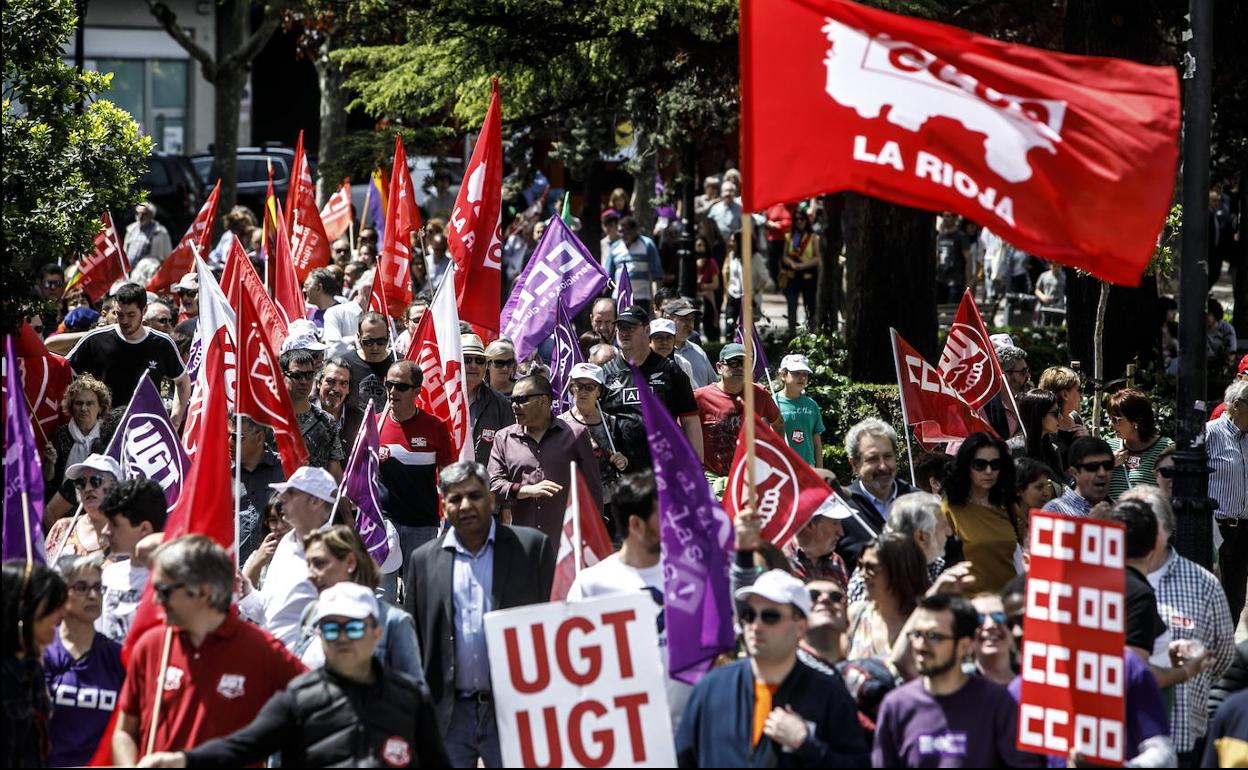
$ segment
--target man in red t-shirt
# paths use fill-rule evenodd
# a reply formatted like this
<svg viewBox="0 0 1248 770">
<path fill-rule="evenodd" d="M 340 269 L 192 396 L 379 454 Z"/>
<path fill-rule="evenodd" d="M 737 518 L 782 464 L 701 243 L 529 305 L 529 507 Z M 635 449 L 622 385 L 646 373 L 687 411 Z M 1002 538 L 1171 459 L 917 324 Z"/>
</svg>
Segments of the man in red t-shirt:
<svg viewBox="0 0 1248 770">
<path fill-rule="evenodd" d="M 704 468 L 717 476 L 727 476 L 730 470 L 744 413 L 744 346 L 739 343 L 731 343 L 722 347 L 717 366 L 719 381 L 695 390 L 694 396 L 698 406 L 704 440 Z M 780 435 L 784 435 L 784 421 L 769 391 L 755 382 L 755 410 Z"/>
<path fill-rule="evenodd" d="M 154 554 L 151 578 L 155 599 L 164 609 L 168 626 L 155 626 L 142 635 L 133 648 L 118 706 L 120 717 L 112 737 L 113 761 L 118 766 L 135 766 L 140 754 L 147 754 L 157 688 L 160 692 L 161 704 L 152 751 L 189 749 L 207 740 L 234 732 L 250 723 L 271 696 L 285 688 L 288 682 L 307 668 L 276 639 L 262 629 L 240 620 L 230 605 L 235 572 L 231 557 L 209 537 L 190 535 L 163 544 Z M 158 683 L 168 627 L 172 635 L 162 683 Z"/>
</svg>

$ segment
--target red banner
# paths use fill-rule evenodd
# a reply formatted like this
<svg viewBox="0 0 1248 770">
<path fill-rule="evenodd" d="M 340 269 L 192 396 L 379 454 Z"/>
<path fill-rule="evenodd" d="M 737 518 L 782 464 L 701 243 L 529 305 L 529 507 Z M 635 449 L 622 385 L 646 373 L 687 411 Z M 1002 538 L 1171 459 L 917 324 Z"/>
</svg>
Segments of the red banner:
<svg viewBox="0 0 1248 770">
<path fill-rule="evenodd" d="M 907 425 L 913 425 L 920 441 L 929 444 L 963 440 L 976 431 L 996 435 L 991 425 L 972 409 L 956 390 L 940 375 L 939 371 L 920 356 L 895 330 L 891 330 L 903 412 Z"/>
<path fill-rule="evenodd" d="M 954 211 L 993 230 L 1015 246 L 1032 254 L 1084 269 L 1107 281 L 1137 286 L 1165 220 L 1172 197 L 1180 110 L 1178 80 L 1174 67 L 1151 67 L 1116 59 L 1074 56 L 1005 43 L 949 26 L 868 8 L 845 0 L 741 0 L 741 123 L 744 208 L 751 211 L 832 191 L 852 190 L 918 208 Z"/>
<path fill-rule="evenodd" d="M 493 81 L 488 110 L 446 231 L 449 252 L 457 268 L 454 273 L 457 303 L 461 319 L 482 329 L 498 333 L 501 304 L 501 211 L 502 177 L 501 110 L 497 81 Z"/>
<path fill-rule="evenodd" d="M 122 241 L 119 237 L 110 214 L 106 211 L 102 215 L 102 226 L 94 239 L 94 250 L 90 253 L 82 256 L 77 263 L 77 272 L 66 287 L 66 292 L 75 287 L 79 287 L 93 302 L 101 300 L 115 281 L 125 278 L 130 273 L 130 266 L 125 254 Z"/>
<path fill-rule="evenodd" d="M 301 286 L 312 269 L 328 266 L 330 260 L 330 240 L 326 232 L 316 205 L 314 188 L 303 144 L 303 130 L 298 137 L 294 163 L 291 173 L 286 204 L 286 225 L 290 236 L 292 258 L 298 282 Z"/>
<path fill-rule="evenodd" d="M 975 410 L 981 409 L 999 393 L 1005 384 L 1005 378 L 989 335 L 971 292 L 968 288 L 964 295 L 953 323 L 950 328 L 938 367 L 939 373 L 963 398 Z"/>
<path fill-rule="evenodd" d="M 249 295 L 251 303 L 260 319 L 260 326 L 272 350 L 279 351 L 288 335 L 288 325 L 284 315 L 264 289 L 263 283 L 237 239 L 235 239 L 226 260 L 221 282 L 230 305 L 237 315 L 240 311 L 244 294 Z"/>
<path fill-rule="evenodd" d="M 1033 510 L 1030 515 L 1030 554 L 1025 621 L 1026 633 L 1021 653 L 1022 679 L 1017 746 L 1022 750 L 1067 758 L 1072 747 L 1094 763 L 1121 765 L 1127 755 L 1125 724 L 1125 667 L 1123 657 L 1125 652 L 1124 529 L 1119 523 L 1088 519 L 1079 519 Z"/>
<path fill-rule="evenodd" d="M 847 505 L 818 475 L 810 465 L 788 446 L 786 441 L 755 413 L 754 478 L 756 489 L 757 512 L 762 518 L 760 537 L 782 548 L 818 513 L 840 519 L 852 515 Z M 748 505 L 748 487 L 744 426 L 740 432 L 723 502 L 725 510 L 734 520 L 738 511 Z"/>
<path fill-rule="evenodd" d="M 268 261 L 267 286 L 277 306 L 282 313 L 287 323 L 306 317 L 306 304 L 300 283 L 297 278 L 289 239 L 279 202 L 272 194 L 272 182 L 270 179 L 270 193 L 266 198 L 265 217 L 263 233 L 265 254 Z"/>
<path fill-rule="evenodd" d="M 326 236 L 332 241 L 347 233 L 353 220 L 353 210 L 351 196 L 350 180 L 345 178 L 340 189 L 330 196 L 325 205 L 319 213 Z"/>
<path fill-rule="evenodd" d="M 579 467 L 572 464 L 572 491 L 569 495 L 562 529 L 550 599 L 552 601 L 565 601 L 578 572 L 594 565 L 611 555 L 614 550 L 601 515 L 594 504 L 592 495 Z M 578 535 L 581 542 L 581 553 L 578 561 L 573 545 Z"/>
<path fill-rule="evenodd" d="M 465 378 L 459 320 L 450 287 L 444 283 L 435 294 L 434 300 L 415 330 L 405 357 L 416 362 L 423 372 L 423 378 L 418 407 L 443 421 L 451 435 L 456 455 L 463 460 L 471 459 L 474 453 Z"/>
<path fill-rule="evenodd" d="M 411 234 L 422 226 L 401 137 L 396 134 L 395 151 L 388 194 L 383 242 L 377 265 L 385 295 L 385 303 L 394 318 L 402 313 L 411 302 L 413 297 L 410 263 L 413 258 L 423 258 L 423 255 L 412 255 Z"/>
<path fill-rule="evenodd" d="M 195 270 L 195 255 L 207 259 L 211 244 L 211 236 L 220 190 L 220 182 L 218 182 L 175 249 L 167 256 L 159 268 L 146 285 L 146 290 L 158 294 L 167 294 L 170 288 L 186 274 Z"/>
</svg>

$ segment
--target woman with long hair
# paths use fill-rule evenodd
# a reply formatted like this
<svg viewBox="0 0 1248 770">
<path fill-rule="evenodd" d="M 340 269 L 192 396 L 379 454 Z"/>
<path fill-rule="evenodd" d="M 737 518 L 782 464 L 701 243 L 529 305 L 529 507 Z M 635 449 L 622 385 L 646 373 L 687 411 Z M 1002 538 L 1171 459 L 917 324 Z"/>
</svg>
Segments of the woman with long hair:
<svg viewBox="0 0 1248 770">
<path fill-rule="evenodd" d="M 911 534 L 886 531 L 870 542 L 859 557 L 858 568 L 863 575 L 868 598 L 849 607 L 848 659 L 875 657 L 888 659 L 896 641 L 921 596 L 928 588 L 927 567 L 922 553 Z"/>
<path fill-rule="evenodd" d="M 1064 477 L 1065 462 L 1056 441 L 1059 432 L 1060 408 L 1056 394 L 1038 387 L 1018 395 L 1016 401 L 1025 438 L 1021 436 L 1011 440 L 1009 445 L 1014 451 L 1013 457 L 1028 457 L 1045 463 L 1058 478 Z"/>
<path fill-rule="evenodd" d="M 63 618 L 68 592 L 65 582 L 55 571 L 43 564 L 17 559 L 4 562 L 2 570 L 3 614 L 2 686 L 4 713 L 0 723 L 0 761 L 3 767 L 47 767 L 50 750 L 48 726 L 52 711 L 52 702 L 47 689 L 42 663 L 44 652 L 55 638 L 57 628 Z"/>
<path fill-rule="evenodd" d="M 970 572 L 976 592 L 997 592 L 1016 575 L 1015 551 L 1025 540 L 1027 527 L 1018 506 L 1014 469 L 1006 444 L 998 438 L 987 433 L 977 432 L 968 437 L 956 453 L 954 468 L 948 479 L 943 507 L 956 536 L 962 541 L 965 557 L 971 564 Z"/>
<path fill-rule="evenodd" d="M 1052 392 L 1057 398 L 1059 410 L 1059 426 L 1057 442 L 1064 459 L 1074 439 L 1088 435 L 1088 430 L 1079 411 L 1082 394 L 1080 374 L 1070 367 L 1054 366 L 1044 370 L 1037 383 L 1038 387 Z"/>
</svg>

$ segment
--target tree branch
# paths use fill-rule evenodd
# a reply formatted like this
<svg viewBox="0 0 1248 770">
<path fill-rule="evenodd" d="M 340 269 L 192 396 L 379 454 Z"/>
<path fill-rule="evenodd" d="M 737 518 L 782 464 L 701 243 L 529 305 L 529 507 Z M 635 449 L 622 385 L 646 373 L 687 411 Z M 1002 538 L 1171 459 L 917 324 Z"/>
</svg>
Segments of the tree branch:
<svg viewBox="0 0 1248 770">
<path fill-rule="evenodd" d="M 282 3 L 275 3 L 266 8 L 263 20 L 242 45 L 226 57 L 227 66 L 239 66 L 246 68 L 268 41 L 282 22 L 286 4 Z"/>
<path fill-rule="evenodd" d="M 164 30 L 183 48 L 194 58 L 200 62 L 203 76 L 206 81 L 211 83 L 215 81 L 217 72 L 217 66 L 211 54 L 199 45 L 178 25 L 176 14 L 161 0 L 146 0 L 149 10 Z"/>
</svg>

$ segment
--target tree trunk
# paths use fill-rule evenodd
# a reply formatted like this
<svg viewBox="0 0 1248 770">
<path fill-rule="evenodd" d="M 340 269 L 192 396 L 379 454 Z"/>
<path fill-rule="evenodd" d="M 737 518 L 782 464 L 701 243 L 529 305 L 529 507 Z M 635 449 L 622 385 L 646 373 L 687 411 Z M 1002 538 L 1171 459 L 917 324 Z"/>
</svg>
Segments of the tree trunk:
<svg viewBox="0 0 1248 770">
<path fill-rule="evenodd" d="M 344 88 L 345 74 L 340 66 L 329 59 L 331 41 L 327 41 L 320 55 L 314 62 L 320 89 L 320 139 L 318 149 L 318 168 L 331 168 L 336 165 L 347 131 L 347 96 Z M 318 173 L 316 181 L 317 205 L 322 205 L 337 188 L 341 180 L 327 178 L 324 173 Z"/>
<path fill-rule="evenodd" d="M 239 111 L 248 73 L 246 69 L 234 69 L 227 71 L 219 67 L 214 89 L 214 100 L 215 118 L 214 165 L 221 187 L 218 203 L 218 218 L 231 210 L 237 202 L 237 169 L 236 158 L 238 145 Z M 259 216 L 264 212 L 255 212 Z"/>
<path fill-rule="evenodd" d="M 811 329 L 823 334 L 836 334 L 839 330 L 839 317 L 842 307 L 842 272 L 840 256 L 844 246 L 844 236 L 842 218 L 845 206 L 845 196 L 840 194 L 822 196 L 821 201 L 824 214 L 824 228 L 821 241 L 822 250 L 816 297 L 816 317 Z"/>
<path fill-rule="evenodd" d="M 896 376 L 888 329 L 892 327 L 929 361 L 936 360 L 935 231 L 933 213 L 900 206 L 854 194 L 847 194 L 845 202 L 845 238 L 847 250 L 847 287 L 846 298 L 847 344 L 851 379 L 861 382 L 892 383 Z"/>
<path fill-rule="evenodd" d="M 639 159 L 639 169 L 635 177 L 632 199 L 633 214 L 639 224 L 641 233 L 652 238 L 655 221 L 655 215 L 652 200 L 654 196 L 655 182 L 657 175 L 657 154 L 652 147 L 649 137 L 646 133 L 634 128 L 636 135 L 636 149 Z"/>
</svg>

